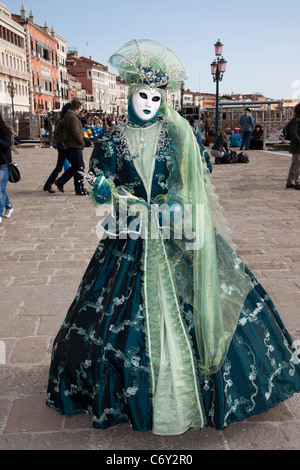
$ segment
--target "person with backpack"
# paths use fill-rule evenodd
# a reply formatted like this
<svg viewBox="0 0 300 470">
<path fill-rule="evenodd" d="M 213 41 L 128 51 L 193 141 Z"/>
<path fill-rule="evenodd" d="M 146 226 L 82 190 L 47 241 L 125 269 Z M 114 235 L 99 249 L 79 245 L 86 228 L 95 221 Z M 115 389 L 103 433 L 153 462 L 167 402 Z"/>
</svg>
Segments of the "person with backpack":
<svg viewBox="0 0 300 470">
<path fill-rule="evenodd" d="M 77 99 L 73 99 L 70 108 L 67 112 L 62 122 L 61 134 L 62 134 L 61 140 L 65 145 L 67 157 L 71 165 L 69 169 L 60 177 L 54 182 L 60 192 L 64 192 L 63 186 L 74 176 L 75 191 L 76 195 L 87 195 L 88 191 L 84 186 L 84 181 L 83 176 L 79 173 L 84 172 L 83 150 L 85 146 L 84 138 L 84 134 L 79 114 L 81 107 L 81 102 Z"/>
<path fill-rule="evenodd" d="M 60 174 L 63 168 L 68 169 L 70 165 L 67 159 L 67 151 L 63 142 L 60 141 L 59 135 L 56 130 L 58 129 L 62 120 L 67 112 L 71 108 L 71 103 L 68 103 L 63 106 L 60 117 L 56 122 L 55 127 L 54 133 L 55 143 L 55 147 L 58 151 L 58 154 L 56 166 L 48 178 L 44 185 L 43 190 L 52 193 L 56 192 L 52 187 L 59 174 Z"/>
<path fill-rule="evenodd" d="M 290 121 L 289 128 L 290 145 L 289 152 L 292 153 L 292 161 L 287 179 L 286 188 L 292 188 L 300 190 L 300 103 L 295 106 L 294 111 L 294 118 Z"/>
</svg>

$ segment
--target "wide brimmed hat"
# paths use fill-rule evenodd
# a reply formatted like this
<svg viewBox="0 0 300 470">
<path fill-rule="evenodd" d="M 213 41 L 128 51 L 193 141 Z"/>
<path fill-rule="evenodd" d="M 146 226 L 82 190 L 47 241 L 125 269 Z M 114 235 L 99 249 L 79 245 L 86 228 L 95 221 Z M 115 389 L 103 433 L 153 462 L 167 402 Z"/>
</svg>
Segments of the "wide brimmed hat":
<svg viewBox="0 0 300 470">
<path fill-rule="evenodd" d="M 183 65 L 173 51 L 166 46 L 156 41 L 149 39 L 133 39 L 124 45 L 109 58 L 109 63 L 118 70 L 120 77 L 128 84 L 146 84 L 150 86 L 165 88 L 171 91 L 177 91 L 185 79 L 186 81 L 189 77 L 186 73 Z"/>
</svg>

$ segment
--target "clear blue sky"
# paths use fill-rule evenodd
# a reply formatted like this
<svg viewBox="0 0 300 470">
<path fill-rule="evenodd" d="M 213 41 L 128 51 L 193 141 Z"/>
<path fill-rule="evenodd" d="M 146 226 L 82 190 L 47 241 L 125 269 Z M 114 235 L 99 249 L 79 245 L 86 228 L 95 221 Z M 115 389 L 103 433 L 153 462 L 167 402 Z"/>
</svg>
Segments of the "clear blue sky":
<svg viewBox="0 0 300 470">
<path fill-rule="evenodd" d="M 185 87 L 196 91 L 215 93 L 215 87 L 210 74 L 210 64 L 214 58 L 214 43 L 220 38 L 224 45 L 223 54 L 228 63 L 227 71 L 221 84 L 221 93 L 251 93 L 260 92 L 269 98 L 279 99 L 300 98 L 300 37 L 299 33 L 300 11 L 300 0 L 266 0 L 242 2 L 238 0 L 148 0 L 105 0 L 23 0 L 28 15 L 32 7 L 36 23 L 43 26 L 46 19 L 49 27 L 53 27 L 58 34 L 67 40 L 67 47 L 77 47 L 79 55 L 90 56 L 95 60 L 106 65 L 109 57 L 126 42 L 133 38 L 150 38 L 168 45 L 178 56 L 183 63 L 190 78 Z M 2 2 L 13 12 L 19 14 L 22 0 L 7 0 Z"/>
</svg>

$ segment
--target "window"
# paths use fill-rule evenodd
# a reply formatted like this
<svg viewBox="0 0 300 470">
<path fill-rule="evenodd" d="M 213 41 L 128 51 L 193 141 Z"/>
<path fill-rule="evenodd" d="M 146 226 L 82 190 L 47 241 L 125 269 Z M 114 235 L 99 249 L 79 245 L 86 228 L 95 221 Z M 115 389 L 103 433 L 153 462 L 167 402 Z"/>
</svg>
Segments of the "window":
<svg viewBox="0 0 300 470">
<path fill-rule="evenodd" d="M 43 49 L 43 58 L 46 60 L 50 60 L 50 51 L 47 49 Z"/>
</svg>

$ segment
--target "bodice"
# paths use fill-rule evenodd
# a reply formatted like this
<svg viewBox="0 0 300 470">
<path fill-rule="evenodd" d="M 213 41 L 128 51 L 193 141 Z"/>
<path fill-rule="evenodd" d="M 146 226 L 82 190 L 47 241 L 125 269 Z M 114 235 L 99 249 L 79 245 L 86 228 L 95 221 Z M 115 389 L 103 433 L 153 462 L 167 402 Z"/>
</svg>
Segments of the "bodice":
<svg viewBox="0 0 300 470">
<path fill-rule="evenodd" d="M 171 161 L 170 150 L 168 144 L 168 133 L 165 123 L 159 121 L 152 125 L 144 128 L 127 126 L 120 128 L 112 133 L 106 133 L 96 142 L 95 147 L 90 160 L 90 170 L 97 176 L 102 170 L 105 176 L 114 180 L 116 186 L 122 185 L 129 189 L 132 194 L 149 202 L 153 201 L 158 194 L 165 194 L 167 191 L 166 183 L 169 173 L 167 163 Z"/>
</svg>

